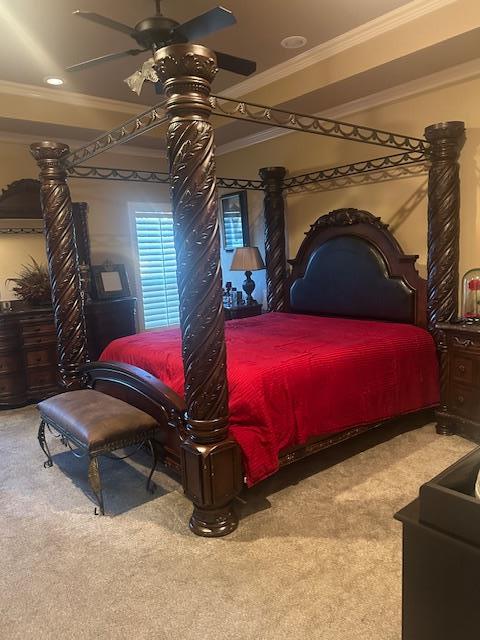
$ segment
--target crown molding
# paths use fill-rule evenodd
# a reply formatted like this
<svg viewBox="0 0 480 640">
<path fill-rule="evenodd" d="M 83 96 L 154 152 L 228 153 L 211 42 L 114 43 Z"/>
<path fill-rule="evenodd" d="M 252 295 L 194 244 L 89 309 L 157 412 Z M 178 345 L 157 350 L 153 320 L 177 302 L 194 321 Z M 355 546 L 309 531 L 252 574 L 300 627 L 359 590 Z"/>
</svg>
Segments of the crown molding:
<svg viewBox="0 0 480 640">
<path fill-rule="evenodd" d="M 480 57 L 473 60 L 391 88 L 339 105 L 313 115 L 336 119 L 341 119 L 347 116 L 430 91 L 455 83 L 467 80 L 480 75 Z M 223 155 L 237 151 L 250 146 L 268 141 L 282 136 L 291 134 L 296 132 L 279 128 L 271 127 L 252 135 L 220 145 L 216 151 L 217 156 Z"/>
<path fill-rule="evenodd" d="M 43 140 L 47 138 L 48 140 L 62 142 L 69 145 L 73 150 L 91 142 L 91 140 L 81 141 L 83 140 L 65 138 L 61 136 L 50 136 L 30 134 L 24 134 L 0 130 L 0 143 L 4 143 L 19 144 L 28 146 L 36 140 Z M 160 149 L 154 149 L 137 146 L 133 146 L 129 144 L 121 144 L 101 154 L 117 154 L 129 156 L 159 158 L 166 159 L 166 152 Z"/>
<path fill-rule="evenodd" d="M 237 98 L 255 91 L 284 78 L 299 72 L 304 69 L 385 33 L 456 2 L 458 0 L 412 0 L 408 4 L 391 11 L 330 40 L 314 47 L 286 61 L 257 74 L 221 92 L 227 98 Z"/>
<path fill-rule="evenodd" d="M 12 95 L 27 98 L 38 98 L 63 104 L 67 104 L 101 110 L 105 110 L 135 115 L 151 107 L 151 105 L 140 104 L 136 104 L 129 102 L 98 97 L 85 94 L 67 91 L 60 87 L 56 88 L 57 89 L 45 87 L 0 80 L 0 95 Z"/>
</svg>

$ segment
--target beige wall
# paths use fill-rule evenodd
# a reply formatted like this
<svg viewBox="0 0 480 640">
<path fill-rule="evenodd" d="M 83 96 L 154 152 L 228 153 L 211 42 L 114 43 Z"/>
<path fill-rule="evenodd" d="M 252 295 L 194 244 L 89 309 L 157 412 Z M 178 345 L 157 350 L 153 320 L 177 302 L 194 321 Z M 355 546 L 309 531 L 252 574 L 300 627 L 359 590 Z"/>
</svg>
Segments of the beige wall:
<svg viewBox="0 0 480 640">
<path fill-rule="evenodd" d="M 467 128 L 467 140 L 461 155 L 461 244 L 460 273 L 480 264 L 480 189 L 478 181 L 478 169 L 480 158 L 480 77 L 421 94 L 350 116 L 347 120 L 376 127 L 417 136 L 422 135 L 425 125 L 448 120 L 464 120 Z M 294 256 L 306 230 L 318 216 L 335 208 L 351 206 L 370 210 L 389 223 L 405 251 L 420 254 L 419 264 L 426 265 L 426 197 L 427 175 L 418 177 L 289 196 L 287 218 L 289 255 Z M 292 133 L 219 158 L 219 172 L 236 176 L 255 177 L 258 166 L 284 165 L 293 173 L 300 173 L 320 168 L 325 168 L 389 154 L 384 148 L 300 133 Z"/>
<path fill-rule="evenodd" d="M 169 188 L 165 185 L 75 179 L 69 181 L 73 201 L 87 201 L 89 205 L 89 227 L 93 262 L 99 264 L 107 259 L 126 265 L 133 293 L 138 295 L 136 288 L 135 261 L 129 203 L 162 204 L 166 210 L 170 209 Z M 46 263 L 44 241 L 42 236 L 0 236 L 0 295 L 3 300 L 13 298 L 11 287 L 5 286 L 5 281 L 18 273 L 20 267 L 31 255 L 41 262 Z M 25 144 L 0 143 L 0 187 L 4 187 L 13 181 L 24 177 L 37 178 L 38 170 Z M 166 171 L 167 167 L 165 158 L 131 156 L 109 153 L 100 156 L 90 163 L 105 166 Z M 260 207 L 255 205 L 250 216 L 251 243 L 258 243 L 263 251 L 263 226 Z M 245 276 L 236 272 L 228 272 L 233 254 L 222 251 L 223 281 L 230 280 L 239 288 Z M 264 295 L 264 273 L 253 274 L 258 287 L 255 293 L 257 299 L 262 300 Z"/>
<path fill-rule="evenodd" d="M 461 272 L 480 264 L 480 189 L 478 185 L 478 166 L 480 159 L 480 78 L 448 86 L 350 116 L 352 121 L 412 135 L 421 135 L 426 124 L 446 120 L 465 120 L 467 128 L 467 140 L 461 156 Z M 289 256 L 294 256 L 308 226 L 320 215 L 334 208 L 352 206 L 370 210 L 391 224 L 393 231 L 406 251 L 420 254 L 420 267 L 426 264 L 426 197 L 427 177 L 423 176 L 289 196 L 287 218 Z M 71 180 L 72 198 L 77 201 L 86 200 L 90 206 L 90 228 L 93 258 L 98 264 L 107 258 L 127 265 L 133 290 L 135 286 L 134 263 L 129 215 L 129 202 L 169 203 L 168 190 L 165 186 L 85 180 Z M 387 154 L 383 148 L 305 134 L 294 133 L 217 158 L 218 174 L 242 177 L 256 177 L 259 166 L 285 165 L 293 174 Z M 20 177 L 36 177 L 37 169 L 24 144 L 0 143 L 0 184 L 4 186 Z M 0 283 L 13 276 L 30 252 L 38 256 L 37 250 L 27 246 L 33 239 L 16 239 L 0 237 Z M 98 159 L 98 165 L 166 170 L 165 159 L 145 158 L 115 154 L 106 154 Z M 262 193 L 248 192 L 251 244 L 263 248 Z M 244 274 L 228 272 L 232 255 L 222 252 L 224 280 L 231 279 L 236 287 L 240 287 Z M 256 298 L 264 300 L 264 272 L 258 272 L 253 276 L 257 283 Z"/>
</svg>

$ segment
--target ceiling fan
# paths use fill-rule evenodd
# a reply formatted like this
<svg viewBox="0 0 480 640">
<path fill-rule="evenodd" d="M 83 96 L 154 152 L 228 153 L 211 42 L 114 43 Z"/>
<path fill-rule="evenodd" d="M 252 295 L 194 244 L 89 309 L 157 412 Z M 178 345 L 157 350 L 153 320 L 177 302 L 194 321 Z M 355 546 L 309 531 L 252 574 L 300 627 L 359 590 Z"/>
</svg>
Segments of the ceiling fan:
<svg viewBox="0 0 480 640">
<path fill-rule="evenodd" d="M 182 24 L 163 15 L 161 11 L 161 0 L 155 0 L 156 15 L 141 20 L 134 28 L 96 13 L 77 10 L 73 14 L 90 21 L 126 34 L 133 38 L 141 48 L 130 49 L 125 51 L 105 55 L 70 66 L 65 70 L 70 72 L 79 71 L 104 62 L 129 56 L 134 56 L 150 50 L 153 54 L 157 49 L 167 45 L 197 41 L 217 31 L 236 24 L 236 19 L 232 12 L 220 6 L 214 8 Z M 218 66 L 222 69 L 247 76 L 255 72 L 257 63 L 246 59 L 215 51 Z"/>
</svg>

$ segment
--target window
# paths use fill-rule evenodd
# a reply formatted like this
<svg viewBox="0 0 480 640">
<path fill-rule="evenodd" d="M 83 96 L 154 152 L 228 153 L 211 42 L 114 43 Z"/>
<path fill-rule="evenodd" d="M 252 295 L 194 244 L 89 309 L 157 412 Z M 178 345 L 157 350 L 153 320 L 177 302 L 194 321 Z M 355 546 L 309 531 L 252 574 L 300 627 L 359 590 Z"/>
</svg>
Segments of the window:
<svg viewBox="0 0 480 640">
<path fill-rule="evenodd" d="M 141 288 L 144 323 L 145 329 L 149 329 L 179 324 L 179 301 L 176 274 L 176 257 L 174 245 L 173 226 L 173 221 L 171 213 L 136 210 L 134 216 L 138 261 L 139 283 Z"/>
<path fill-rule="evenodd" d="M 238 212 L 226 212 L 224 215 L 225 243 L 225 247 L 229 249 L 233 249 L 237 247 L 244 247 L 242 222 L 241 217 Z"/>
</svg>

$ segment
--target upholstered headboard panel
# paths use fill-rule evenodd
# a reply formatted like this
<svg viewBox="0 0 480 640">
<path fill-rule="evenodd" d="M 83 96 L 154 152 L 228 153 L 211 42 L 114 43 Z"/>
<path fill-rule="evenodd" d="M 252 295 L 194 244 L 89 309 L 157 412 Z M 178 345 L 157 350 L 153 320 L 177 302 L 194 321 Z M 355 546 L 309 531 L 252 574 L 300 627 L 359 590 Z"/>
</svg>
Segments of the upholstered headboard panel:
<svg viewBox="0 0 480 640">
<path fill-rule="evenodd" d="M 368 212 L 351 209 L 342 209 L 323 216 L 311 227 L 296 257 L 292 262 L 293 268 L 290 283 L 290 311 L 313 314 L 384 320 L 425 325 L 426 295 L 425 281 L 419 276 L 414 266 L 417 256 L 405 255 L 385 224 Z"/>
<path fill-rule="evenodd" d="M 374 246 L 361 238 L 350 236 L 340 236 L 329 240 L 315 250 L 310 257 L 304 276 L 293 283 L 290 292 L 290 305 L 292 310 L 323 315 L 334 315 L 363 318 L 372 318 L 410 323 L 414 321 L 415 295 L 403 280 L 390 278 L 385 260 Z"/>
</svg>

